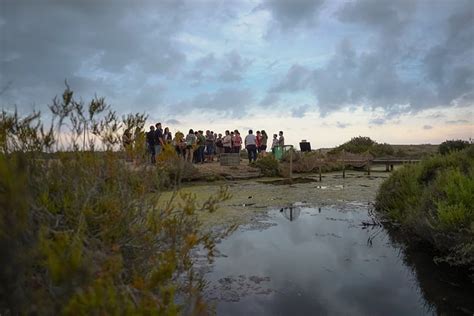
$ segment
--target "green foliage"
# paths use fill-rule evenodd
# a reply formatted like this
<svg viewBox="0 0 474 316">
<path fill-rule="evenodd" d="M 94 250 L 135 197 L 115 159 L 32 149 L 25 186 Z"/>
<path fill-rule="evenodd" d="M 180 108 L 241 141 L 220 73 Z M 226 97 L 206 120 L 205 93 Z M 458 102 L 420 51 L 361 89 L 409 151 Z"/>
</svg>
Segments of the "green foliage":
<svg viewBox="0 0 474 316">
<path fill-rule="evenodd" d="M 356 154 L 369 153 L 375 156 L 385 156 L 394 154 L 394 150 L 392 146 L 385 143 L 379 144 L 368 137 L 358 136 L 359 137 L 354 137 L 349 141 L 331 150 L 328 154 L 337 154 L 344 150 L 344 151 Z"/>
<path fill-rule="evenodd" d="M 440 228 L 447 230 L 466 229 L 470 228 L 471 223 L 474 223 L 474 168 L 470 169 L 467 175 L 462 173 L 458 168 L 451 168 L 442 171 L 436 181 L 435 187 L 439 188 L 439 194 L 440 198 L 436 199 L 435 202 L 437 207 L 439 224 Z"/>
<path fill-rule="evenodd" d="M 436 260 L 448 262 L 453 265 L 467 266 L 474 274 L 474 147 L 470 146 L 462 151 L 457 151 L 443 156 L 439 155 L 422 161 L 419 165 L 408 165 L 396 171 L 381 186 L 376 199 L 376 206 L 378 210 L 393 220 L 398 221 L 406 231 L 433 245 L 440 255 Z"/>
<path fill-rule="evenodd" d="M 182 196 L 183 203 L 174 207 L 173 199 L 167 203 L 158 203 L 163 183 L 169 182 L 169 173 L 165 165 L 157 167 L 143 164 L 142 131 L 145 115 L 124 116 L 125 122 L 120 122 L 112 110 L 108 112 L 103 99 L 94 99 L 88 106 L 87 116 L 80 103 L 74 101 L 73 93 L 67 88 L 60 103 L 56 98 L 52 108 L 54 118 L 48 139 L 42 134 L 43 126 L 38 115 L 21 118 L 16 114 L 2 113 L 0 124 L 0 260 L 0 314 L 142 314 L 173 315 L 180 314 L 184 307 L 191 311 L 205 311 L 205 303 L 200 294 L 204 282 L 194 270 L 192 252 L 198 246 L 207 251 L 209 260 L 213 257 L 215 240 L 223 235 L 203 231 L 196 212 L 215 212 L 219 202 L 230 197 L 225 188 L 199 206 L 192 195 Z M 131 149 L 134 164 L 127 163 L 114 149 L 120 149 L 120 130 L 131 125 L 135 127 L 135 141 Z M 50 140 L 61 140 L 61 147 L 70 150 L 45 156 L 44 152 L 51 151 L 55 142 Z M 68 140 L 60 131 L 65 121 L 69 121 L 71 128 Z M 82 147 L 90 151 L 80 151 L 79 139 L 83 140 Z M 97 147 L 106 151 L 96 152 Z"/>
<path fill-rule="evenodd" d="M 469 142 L 464 140 L 447 140 L 440 144 L 438 149 L 440 154 L 445 155 L 453 151 L 459 151 L 469 146 Z"/>
<path fill-rule="evenodd" d="M 260 158 L 256 161 L 252 163 L 252 167 L 253 166 L 260 169 L 263 175 L 271 177 L 280 175 L 279 174 L 279 162 L 275 159 L 273 155 L 267 155 L 265 156 Z"/>
</svg>

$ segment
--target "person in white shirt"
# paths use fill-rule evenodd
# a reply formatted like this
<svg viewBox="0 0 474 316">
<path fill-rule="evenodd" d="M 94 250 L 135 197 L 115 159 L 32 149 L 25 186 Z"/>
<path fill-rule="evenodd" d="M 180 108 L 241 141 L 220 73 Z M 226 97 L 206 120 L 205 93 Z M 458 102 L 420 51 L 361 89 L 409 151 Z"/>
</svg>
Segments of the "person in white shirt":
<svg viewBox="0 0 474 316">
<path fill-rule="evenodd" d="M 253 131 L 251 130 L 249 130 L 248 134 L 245 138 L 245 146 L 247 150 L 248 154 L 249 163 L 253 162 L 251 161 L 256 161 L 257 156 L 256 139 L 255 135 L 253 135 Z"/>
<path fill-rule="evenodd" d="M 232 151 L 232 137 L 230 134 L 229 130 L 226 130 L 225 133 L 225 135 L 222 141 L 223 146 L 224 150 L 224 153 L 231 153 Z"/>
</svg>

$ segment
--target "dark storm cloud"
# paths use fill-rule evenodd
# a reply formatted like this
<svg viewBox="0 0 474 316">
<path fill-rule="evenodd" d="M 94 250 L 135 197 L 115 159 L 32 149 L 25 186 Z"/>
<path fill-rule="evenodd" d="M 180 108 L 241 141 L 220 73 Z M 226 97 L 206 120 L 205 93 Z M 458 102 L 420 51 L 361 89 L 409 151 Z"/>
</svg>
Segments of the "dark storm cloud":
<svg viewBox="0 0 474 316">
<path fill-rule="evenodd" d="M 182 123 L 179 120 L 175 119 L 169 119 L 164 123 L 172 125 L 178 125 Z"/>
<path fill-rule="evenodd" d="M 460 7 L 458 11 L 451 15 L 447 22 L 447 27 L 444 35 L 444 39 L 437 45 L 431 48 L 424 58 L 423 63 L 427 77 L 434 83 L 437 89 L 437 96 L 441 102 L 448 103 L 456 99 L 463 105 L 467 103 L 471 105 L 474 100 L 474 13 L 474 2 L 468 1 L 464 7 Z"/>
<path fill-rule="evenodd" d="M 190 80 L 192 86 L 198 86 L 207 81 L 225 82 L 225 83 L 242 81 L 244 75 L 251 65 L 253 61 L 249 58 L 245 58 L 237 50 L 232 50 L 222 55 L 220 58 L 216 57 L 214 53 L 210 53 L 200 58 L 195 61 L 193 70 L 189 72 L 185 75 L 185 80 Z"/>
<path fill-rule="evenodd" d="M 247 108 L 253 101 L 253 94 L 251 90 L 247 89 L 224 88 L 210 93 L 201 93 L 188 100 L 183 101 L 169 107 L 185 112 L 189 112 L 196 111 L 201 113 L 205 111 L 212 114 L 213 118 L 217 114 L 231 115 L 233 117 L 241 117 L 245 115 Z"/>
<path fill-rule="evenodd" d="M 344 22 L 360 24 L 367 27 L 372 31 L 374 30 L 386 35 L 390 35 L 393 37 L 385 39 L 388 41 L 392 41 L 394 36 L 398 36 L 402 35 L 403 30 L 407 27 L 410 20 L 415 12 L 416 6 L 416 2 L 411 0 L 358 0 L 360 1 L 347 2 L 338 13 L 339 19 Z"/>
<path fill-rule="evenodd" d="M 21 97 L 35 95 L 35 99 L 46 103 L 53 97 L 52 92 L 61 93 L 63 79 L 67 78 L 73 89 L 81 91 L 81 87 L 90 94 L 95 92 L 109 96 L 122 94 L 116 90 L 134 89 L 141 86 L 150 74 L 173 77 L 187 58 L 177 47 L 172 37 L 180 27 L 182 18 L 180 15 L 182 3 L 178 1 L 162 1 L 154 2 L 140 1 L 139 5 L 126 1 L 22 1 L 2 0 L 0 17 L 3 22 L 0 27 L 1 37 L 1 83 L 12 81 L 12 87 L 6 92 L 5 100 L 26 101 Z"/>
<path fill-rule="evenodd" d="M 275 23 L 281 30 L 286 30 L 301 26 L 306 27 L 311 27 L 316 23 L 318 15 L 325 1 L 323 0 L 295 0 L 291 1 L 285 0 L 266 0 L 256 7 L 256 10 L 267 10 L 270 12 Z"/>
<path fill-rule="evenodd" d="M 270 89 L 270 92 L 294 92 L 302 90 L 306 88 L 309 83 L 309 79 L 311 75 L 311 71 L 305 67 L 297 64 L 291 66 L 283 80 L 275 85 Z"/>
<path fill-rule="evenodd" d="M 266 107 L 267 106 L 273 105 L 277 103 L 280 99 L 280 98 L 279 94 L 275 93 L 268 93 L 260 102 L 259 104 Z"/>
<path fill-rule="evenodd" d="M 223 69 L 217 77 L 217 79 L 225 82 L 229 82 L 238 81 L 242 80 L 242 75 L 248 68 L 251 65 L 252 61 L 251 59 L 244 58 L 235 50 L 225 54 L 223 64 Z"/>
<path fill-rule="evenodd" d="M 414 1 L 362 1 L 346 3 L 338 13 L 339 20 L 345 24 L 365 28 L 371 46 L 359 51 L 349 39 L 342 40 L 336 48 L 334 54 L 326 64 L 317 68 L 295 64 L 291 66 L 285 76 L 273 85 L 270 92 L 295 92 L 303 90 L 311 91 L 317 99 L 320 112 L 322 116 L 351 104 L 362 105 L 371 108 L 383 108 L 388 117 L 408 112 L 414 113 L 427 108 L 439 106 L 447 107 L 472 105 L 474 100 L 474 11 L 473 1 L 457 2 L 444 20 L 445 24 L 438 25 L 440 37 L 434 37 L 430 40 L 439 41 L 425 49 L 413 50 L 412 30 L 415 10 L 429 10 L 429 7 L 417 8 Z M 429 15 L 434 12 L 421 12 Z"/>
<path fill-rule="evenodd" d="M 292 117 L 299 118 L 304 117 L 306 113 L 309 109 L 310 108 L 309 105 L 305 105 L 307 104 L 303 105 L 292 108 L 291 113 Z"/>
</svg>

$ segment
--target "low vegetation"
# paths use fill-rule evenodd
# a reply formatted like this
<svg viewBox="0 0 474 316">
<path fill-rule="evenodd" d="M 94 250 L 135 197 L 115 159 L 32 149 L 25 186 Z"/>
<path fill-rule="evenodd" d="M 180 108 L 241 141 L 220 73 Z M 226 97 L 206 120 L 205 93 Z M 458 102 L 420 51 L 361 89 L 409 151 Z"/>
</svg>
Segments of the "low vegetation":
<svg viewBox="0 0 474 316">
<path fill-rule="evenodd" d="M 376 208 L 383 214 L 392 220 L 401 224 L 401 228 L 407 232 L 406 236 L 415 236 L 419 240 L 430 244 L 437 254 L 436 260 L 455 266 L 467 267 L 470 271 L 472 277 L 474 277 L 474 145 L 470 146 L 461 151 L 452 151 L 448 154 L 435 156 L 427 159 L 416 165 L 407 165 L 396 171 L 382 184 L 376 199 Z"/>
<path fill-rule="evenodd" d="M 447 140 L 439 145 L 439 149 L 438 149 L 440 154 L 445 155 L 455 151 L 463 150 L 465 148 L 469 147 L 469 142 L 464 140 Z"/>
<path fill-rule="evenodd" d="M 180 203 L 158 203 L 163 184 L 177 184 L 183 169 L 173 162 L 174 155 L 163 156 L 157 168 L 146 163 L 143 128 L 146 117 L 140 114 L 131 114 L 120 119 L 103 99 L 95 98 L 87 105 L 76 101 L 68 87 L 61 98 L 55 99 L 51 108 L 53 119 L 48 128 L 43 122 L 41 114 L 36 112 L 23 118 L 16 113 L 2 111 L 0 119 L 0 263 L 0 315 L 30 314 L 53 315 L 57 314 L 78 315 L 144 314 L 149 315 L 208 314 L 207 306 L 200 293 L 204 285 L 194 266 L 193 252 L 197 247 L 207 252 L 207 259 L 212 261 L 216 238 L 223 237 L 203 230 L 197 218 L 197 212 L 215 212 L 219 201 L 229 198 L 227 191 L 222 189 L 200 206 L 193 195 L 181 195 Z M 124 151 L 119 151 L 121 144 L 121 131 L 127 128 L 133 131 L 134 143 Z"/>
<path fill-rule="evenodd" d="M 260 169 L 262 174 L 265 176 L 272 177 L 280 175 L 280 165 L 278 161 L 273 155 L 269 154 L 267 156 L 261 157 L 254 162 L 252 162 L 251 166 L 255 167 Z"/>
<path fill-rule="evenodd" d="M 353 138 L 349 141 L 341 145 L 340 145 L 328 152 L 331 156 L 332 155 L 338 154 L 343 151 L 355 154 L 360 154 L 367 153 L 373 155 L 374 157 L 387 156 L 392 156 L 395 152 L 392 146 L 388 144 L 384 143 L 381 144 L 374 141 L 368 137 L 359 136 Z"/>
</svg>

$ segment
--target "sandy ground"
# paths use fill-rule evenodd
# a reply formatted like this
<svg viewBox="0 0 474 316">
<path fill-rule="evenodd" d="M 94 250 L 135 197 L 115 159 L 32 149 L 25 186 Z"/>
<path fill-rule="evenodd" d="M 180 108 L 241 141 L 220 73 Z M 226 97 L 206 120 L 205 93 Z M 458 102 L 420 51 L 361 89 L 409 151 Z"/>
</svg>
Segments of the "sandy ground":
<svg viewBox="0 0 474 316">
<path fill-rule="evenodd" d="M 324 173 L 321 183 L 317 174 L 295 175 L 299 177 L 303 177 L 313 182 L 288 184 L 272 184 L 277 178 L 260 178 L 245 180 L 219 181 L 208 183 L 193 182 L 184 185 L 181 191 L 195 194 L 198 203 L 202 203 L 210 196 L 218 192 L 221 186 L 227 186 L 232 197 L 228 200 L 221 203 L 218 210 L 213 213 L 204 212 L 199 215 L 205 228 L 224 227 L 233 224 L 244 224 L 249 222 L 257 215 L 272 208 L 279 208 L 291 205 L 295 203 L 303 203 L 310 206 L 340 205 L 352 202 L 368 204 L 373 202 L 380 184 L 391 174 L 384 172 L 381 167 L 379 170 L 373 170 L 370 176 L 360 172 L 352 171 L 346 172 L 346 179 L 342 178 L 342 172 Z M 162 203 L 168 201 L 173 192 L 163 192 L 161 199 Z M 175 203 L 180 202 L 178 197 Z"/>
</svg>

